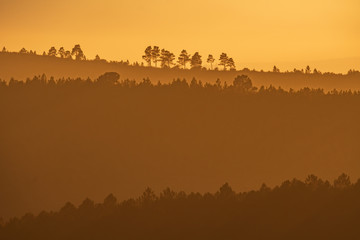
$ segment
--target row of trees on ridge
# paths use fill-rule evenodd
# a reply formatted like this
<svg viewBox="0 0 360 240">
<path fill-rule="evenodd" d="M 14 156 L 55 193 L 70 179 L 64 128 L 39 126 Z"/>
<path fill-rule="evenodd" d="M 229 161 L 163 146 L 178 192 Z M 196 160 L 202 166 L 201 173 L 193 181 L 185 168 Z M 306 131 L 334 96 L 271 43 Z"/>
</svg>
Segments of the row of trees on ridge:
<svg viewBox="0 0 360 240">
<path fill-rule="evenodd" d="M 165 49 L 161 49 L 157 46 L 148 46 L 145 50 L 142 58 L 148 66 L 152 66 L 157 67 L 159 62 L 161 68 L 179 68 L 186 69 L 189 63 L 191 69 L 197 69 L 202 68 L 203 61 L 201 56 L 198 51 L 191 55 L 185 50 L 181 51 L 177 59 L 176 58 L 175 54 Z M 61 47 L 58 49 L 52 47 L 46 52 L 44 51 L 42 55 L 45 56 L 58 57 L 67 59 L 84 60 L 88 60 L 85 55 L 80 45 L 76 44 L 71 51 Z M 225 53 L 222 52 L 218 60 L 218 66 L 221 66 L 223 70 L 236 70 L 235 61 Z M 305 69 L 298 69 L 294 68 L 292 72 L 302 74 L 322 74 L 322 72 L 315 68 L 312 70 L 308 64 Z M 218 68 L 213 68 L 214 64 L 216 60 L 212 54 L 209 54 L 206 61 L 210 66 L 210 70 L 218 70 Z M 109 61 L 112 63 L 120 63 L 135 66 L 144 66 L 144 63 L 135 62 L 132 64 L 128 61 Z M 23 48 L 17 53 L 24 54 L 30 54 L 37 55 L 36 51 L 28 50 Z M 273 66 L 272 73 L 281 73 L 280 69 L 276 66 Z M 360 72 L 351 68 L 347 74 L 357 74 Z M 97 54 L 93 60 L 98 61 L 102 60 L 106 62 L 106 60 L 100 58 Z M 4 46 L 1 52 L 5 53 L 9 52 Z M 250 71 L 247 67 L 242 70 Z M 257 71 L 255 69 L 251 71 Z M 264 72 L 262 69 L 260 72 Z M 285 71 L 287 74 L 289 71 Z M 328 72 L 324 74 L 330 74 Z"/>
<path fill-rule="evenodd" d="M 199 52 L 195 52 L 192 56 L 186 50 L 182 50 L 177 59 L 176 63 L 173 62 L 176 60 L 175 55 L 171 52 L 165 49 L 161 49 L 157 46 L 151 47 L 153 46 L 148 46 L 143 53 L 145 53 L 142 57 L 148 66 L 152 66 L 152 62 L 156 68 L 159 61 L 162 67 L 167 67 L 169 68 L 173 66 L 177 66 L 186 69 L 187 63 L 190 63 L 190 68 L 201 68 L 203 62 L 202 57 Z M 236 69 L 234 60 L 227 55 L 226 53 L 222 53 L 220 56 L 218 65 L 223 66 L 224 71 L 228 68 L 232 70 Z M 211 69 L 213 69 L 213 63 L 216 61 L 212 54 L 208 54 L 207 63 L 211 64 Z"/>
<path fill-rule="evenodd" d="M 72 59 L 73 58 L 76 60 L 86 60 L 86 57 L 84 53 L 79 44 L 77 44 L 72 48 L 71 52 L 70 50 L 65 50 L 65 48 L 61 47 L 57 50 L 54 46 L 49 49 L 47 53 L 44 51 L 42 55 L 45 56 L 57 57 L 64 58 Z M 28 50 L 24 48 L 21 48 L 19 52 L 21 54 L 32 54 L 37 55 L 36 51 Z M 4 53 L 9 51 L 4 46 L 2 50 L 3 54 Z M 95 60 L 100 60 L 100 56 L 96 55 Z"/>
</svg>

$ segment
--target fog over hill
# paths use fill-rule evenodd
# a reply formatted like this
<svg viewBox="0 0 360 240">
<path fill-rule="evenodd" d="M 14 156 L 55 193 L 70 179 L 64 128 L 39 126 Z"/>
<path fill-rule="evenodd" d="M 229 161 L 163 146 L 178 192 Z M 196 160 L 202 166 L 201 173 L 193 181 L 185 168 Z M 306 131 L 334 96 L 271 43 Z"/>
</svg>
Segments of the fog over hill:
<svg viewBox="0 0 360 240">
<path fill-rule="evenodd" d="M 258 87 L 272 85 L 277 87 L 280 86 L 285 89 L 297 89 L 305 87 L 316 88 L 322 88 L 328 91 L 333 89 L 344 90 L 360 90 L 360 75 L 357 71 L 346 74 L 322 73 L 312 71 L 307 74 L 300 70 L 290 72 L 264 72 L 245 69 L 239 71 L 233 70 L 228 71 L 216 70 L 196 69 L 163 68 L 145 67 L 138 65 L 130 65 L 125 62 L 108 62 L 104 60 L 86 60 L 80 61 L 69 59 L 65 59 L 54 57 L 28 54 L 8 53 L 0 53 L 0 78 L 4 80 L 8 81 L 12 78 L 19 80 L 25 80 L 34 76 L 45 74 L 49 77 L 52 76 L 56 78 L 74 78 L 78 77 L 95 79 L 105 72 L 111 71 L 120 73 L 120 80 L 128 79 L 140 82 L 144 78 L 149 78 L 154 83 L 158 82 L 167 83 L 177 78 L 190 80 L 193 78 L 205 82 L 214 83 L 217 79 L 230 84 L 237 75 L 245 74 L 251 78 L 254 85 Z"/>
</svg>

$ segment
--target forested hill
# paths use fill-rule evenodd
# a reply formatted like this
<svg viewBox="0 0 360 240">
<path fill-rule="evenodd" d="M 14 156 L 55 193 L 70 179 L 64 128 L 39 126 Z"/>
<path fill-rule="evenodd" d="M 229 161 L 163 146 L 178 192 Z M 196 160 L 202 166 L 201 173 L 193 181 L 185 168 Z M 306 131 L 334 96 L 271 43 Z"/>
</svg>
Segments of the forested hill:
<svg viewBox="0 0 360 240">
<path fill-rule="evenodd" d="M 138 84 L 133 81 L 118 81 L 118 74 L 108 73 L 93 81 L 77 79 L 66 81 L 42 78 L 35 78 L 25 82 L 10 81 L 9 85 L 0 82 L 0 217 L 20 216 L 26 212 L 38 213 L 42 210 L 57 210 L 66 200 L 78 205 L 86 196 L 97 202 L 110 192 L 123 199 L 138 195 L 147 185 L 157 191 L 169 187 L 174 190 L 213 192 L 222 182 L 228 182 L 237 190 L 255 189 L 264 182 L 271 187 L 285 179 L 296 177 L 300 179 L 311 173 L 330 180 L 344 171 L 355 178 L 360 177 L 360 124 L 360 92 L 345 92 L 337 91 L 327 94 L 319 90 L 286 91 L 273 88 L 252 88 L 251 81 L 245 76 L 238 76 L 231 84 L 201 84 L 197 81 L 175 81 L 170 84 L 151 84 L 147 79 Z"/>
<path fill-rule="evenodd" d="M 104 239 L 155 239 L 160 240 L 164 239 L 215 240 L 221 239 L 274 240 L 353 239 L 360 239 L 359 220 L 360 180 L 352 185 L 348 176 L 343 174 L 335 180 L 333 185 L 313 175 L 308 176 L 304 183 L 298 180 L 286 181 L 272 189 L 263 184 L 260 190 L 237 193 L 228 184 L 224 184 L 216 193 L 194 193 L 176 192 L 168 188 L 157 195 L 148 187 L 139 198 L 118 202 L 113 194 L 108 195 L 102 203 L 96 203 L 87 197 L 78 207 L 69 202 L 64 205 L 59 211 L 51 212 L 43 211 L 37 215 L 29 213 L 20 218 L 13 218 L 5 224 L 0 224 L 0 239 L 15 240 L 40 240 L 44 239 L 61 240 L 66 239 L 73 240 L 86 239 L 91 240 Z"/>
<path fill-rule="evenodd" d="M 231 83 L 236 76 L 244 74 L 250 77 L 254 85 L 258 87 L 262 85 L 267 86 L 272 85 L 277 87 L 298 89 L 303 87 L 318 88 L 322 88 L 326 90 L 338 89 L 339 90 L 360 90 L 360 73 L 357 71 L 351 71 L 347 74 L 321 73 L 319 71 L 308 73 L 300 70 L 296 70 L 291 72 L 266 72 L 249 70 L 245 68 L 239 71 L 234 70 L 226 71 L 219 70 L 197 69 L 161 68 L 149 67 L 145 67 L 140 64 L 130 64 L 127 62 L 109 62 L 105 60 L 77 60 L 31 54 L 25 54 L 4 52 L 0 52 L 0 78 L 4 80 L 8 81 L 12 78 L 19 80 L 26 80 L 26 78 L 44 74 L 58 78 L 75 78 L 77 77 L 94 79 L 105 72 L 117 72 L 121 75 L 121 80 L 127 79 L 139 81 L 148 77 L 154 83 L 159 81 L 166 83 L 178 78 L 190 80 L 194 78 L 203 82 L 215 83 L 218 78 L 223 82 Z"/>
</svg>

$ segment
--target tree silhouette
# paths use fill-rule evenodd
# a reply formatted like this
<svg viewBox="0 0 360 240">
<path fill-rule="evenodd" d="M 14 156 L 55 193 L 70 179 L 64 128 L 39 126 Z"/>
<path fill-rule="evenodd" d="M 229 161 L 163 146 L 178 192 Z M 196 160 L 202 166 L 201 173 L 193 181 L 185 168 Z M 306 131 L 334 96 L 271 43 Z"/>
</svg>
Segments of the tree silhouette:
<svg viewBox="0 0 360 240">
<path fill-rule="evenodd" d="M 112 86 L 110 85 L 115 85 L 118 80 L 119 80 L 120 76 L 118 73 L 114 72 L 107 72 L 102 75 L 98 77 L 97 82 L 103 85 L 107 85 Z"/>
<path fill-rule="evenodd" d="M 194 52 L 196 53 L 192 56 L 191 61 L 191 67 L 194 68 L 200 68 L 202 64 L 201 55 L 200 56 L 198 52 Z"/>
<path fill-rule="evenodd" d="M 148 65 L 149 66 L 151 66 L 152 54 L 152 48 L 153 47 L 149 46 L 145 49 L 145 55 L 142 56 L 142 57 Z"/>
<path fill-rule="evenodd" d="M 86 60 L 86 58 L 79 44 L 77 44 L 77 46 L 76 44 L 72 50 L 71 55 L 74 56 L 75 56 L 75 60 Z"/>
<path fill-rule="evenodd" d="M 5 52 L 3 53 L 7 52 L 6 47 L 5 49 L 5 45 L 2 50 L 2 52 Z"/>
<path fill-rule="evenodd" d="M 59 51 L 58 49 L 58 54 L 60 57 L 61 58 L 65 58 L 66 57 L 66 53 L 64 47 L 60 47 Z"/>
<path fill-rule="evenodd" d="M 18 52 L 21 54 L 26 54 L 29 52 L 24 48 L 23 48 Z"/>
<path fill-rule="evenodd" d="M 85 211 L 83 212 L 89 211 L 93 209 L 94 209 L 95 205 L 94 201 L 88 198 L 86 198 L 79 206 L 79 208 L 78 206 L 79 211 Z"/>
<path fill-rule="evenodd" d="M 59 214 L 60 214 L 64 216 L 65 215 L 70 216 L 74 214 L 77 209 L 75 205 L 70 202 L 68 202 L 60 209 Z"/>
<path fill-rule="evenodd" d="M 350 178 L 347 174 L 343 173 L 344 174 L 341 174 L 338 178 L 334 180 L 334 187 L 340 189 L 342 189 L 350 186 L 351 184 Z"/>
<path fill-rule="evenodd" d="M 219 62 L 220 60 L 219 65 L 224 67 L 224 70 L 226 70 L 227 64 L 229 59 L 226 53 L 223 53 L 220 55 Z"/>
<path fill-rule="evenodd" d="M 275 73 L 276 73 L 280 72 L 279 68 L 277 68 L 274 64 L 273 71 Z"/>
<path fill-rule="evenodd" d="M 160 199 L 163 200 L 174 200 L 176 197 L 176 192 L 172 190 L 169 187 L 165 189 L 165 191 L 164 189 L 162 193 L 160 193 Z"/>
<path fill-rule="evenodd" d="M 104 207 L 108 208 L 112 208 L 116 207 L 117 201 L 116 197 L 112 194 L 110 194 L 105 198 L 103 203 Z"/>
<path fill-rule="evenodd" d="M 166 52 L 169 52 L 167 54 L 168 58 L 167 56 L 168 63 L 168 67 L 171 67 L 174 63 L 173 62 L 175 59 L 175 55 L 172 53 L 168 51 Z"/>
<path fill-rule="evenodd" d="M 157 63 L 160 59 L 159 60 L 160 54 L 160 48 L 158 46 L 154 46 L 152 50 L 151 51 L 151 60 L 155 63 L 155 67 L 157 67 Z"/>
<path fill-rule="evenodd" d="M 213 64 L 215 60 L 213 56 L 214 55 L 209 54 L 207 59 L 207 63 L 210 63 L 211 67 L 211 71 L 213 68 Z"/>
<path fill-rule="evenodd" d="M 252 87 L 252 82 L 250 78 L 246 75 L 239 75 L 234 79 L 233 84 L 234 88 L 242 90 L 249 91 Z"/>
<path fill-rule="evenodd" d="M 310 74 L 311 72 L 310 66 L 308 65 L 305 70 L 306 75 L 307 74 Z"/>
<path fill-rule="evenodd" d="M 167 61 L 168 51 L 167 51 L 164 49 L 162 49 L 160 54 L 160 58 L 159 56 L 161 67 L 163 68 L 167 66 Z"/>
<path fill-rule="evenodd" d="M 221 186 L 218 192 L 216 193 L 217 197 L 223 200 L 229 199 L 234 197 L 236 194 L 228 183 L 225 183 L 225 184 Z"/>
<path fill-rule="evenodd" d="M 154 192 L 151 188 L 147 187 L 140 198 L 140 202 L 145 205 L 147 205 L 153 202 L 157 199 L 157 197 Z"/>
<path fill-rule="evenodd" d="M 164 49 L 162 49 L 161 52 L 160 59 L 161 63 L 161 67 L 166 68 L 164 67 L 168 67 L 170 68 L 173 63 L 173 62 L 175 59 L 175 55 L 169 51 Z"/>
<path fill-rule="evenodd" d="M 184 69 L 186 69 L 186 63 L 191 61 L 190 57 L 190 53 L 189 55 L 186 50 L 182 50 L 178 58 L 178 64 L 182 66 L 183 66 Z"/>
<path fill-rule="evenodd" d="M 235 63 L 233 59 L 231 58 L 229 58 L 226 64 L 226 66 L 230 68 L 230 70 L 232 70 L 236 68 L 235 65 Z"/>
<path fill-rule="evenodd" d="M 316 190 L 321 187 L 325 185 L 325 182 L 323 180 L 312 174 L 308 176 L 305 181 L 305 184 L 311 188 L 312 190 Z"/>
<path fill-rule="evenodd" d="M 68 49 L 65 53 L 65 58 L 71 59 L 72 57 L 71 53 Z"/>
<path fill-rule="evenodd" d="M 57 51 L 55 47 L 51 47 L 48 52 L 48 56 L 50 56 L 55 57 L 57 53 Z"/>
</svg>

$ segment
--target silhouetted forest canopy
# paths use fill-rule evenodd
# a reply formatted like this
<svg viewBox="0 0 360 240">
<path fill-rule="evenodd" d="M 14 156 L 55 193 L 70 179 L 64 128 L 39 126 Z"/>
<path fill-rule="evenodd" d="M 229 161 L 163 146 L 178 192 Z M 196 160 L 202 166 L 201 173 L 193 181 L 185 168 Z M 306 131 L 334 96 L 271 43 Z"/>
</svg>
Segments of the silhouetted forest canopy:
<svg viewBox="0 0 360 240">
<path fill-rule="evenodd" d="M 10 52 L 4 47 L 0 54 L 0 77 L 4 80 L 8 81 L 13 77 L 17 79 L 24 80 L 30 76 L 45 74 L 57 78 L 78 78 L 76 77 L 85 78 L 89 77 L 93 79 L 105 72 L 117 72 L 121 73 L 122 80 L 129 79 L 133 79 L 139 82 L 144 78 L 148 77 L 155 83 L 160 80 L 163 83 L 167 83 L 173 79 L 180 78 L 192 79 L 193 77 L 204 82 L 215 83 L 218 78 L 224 82 L 231 82 L 238 75 L 247 75 L 252 79 L 254 86 L 279 86 L 288 90 L 292 88 L 297 90 L 304 87 L 317 88 L 323 88 L 326 90 L 338 89 L 339 90 L 360 90 L 360 72 L 356 70 L 350 69 L 347 74 L 339 74 L 328 72 L 323 73 L 318 69 L 306 66 L 302 69 L 298 69 L 294 68 L 293 71 L 281 71 L 278 67 L 274 66 L 272 71 L 252 70 L 238 64 L 238 68 L 243 70 L 236 70 L 236 63 L 227 53 L 223 53 L 218 56 L 211 55 L 203 56 L 198 52 L 191 54 L 184 49 L 177 55 L 167 49 L 162 49 L 158 46 L 148 46 L 141 57 L 144 62 L 135 62 L 131 63 L 127 60 L 115 61 L 108 61 L 96 55 L 94 59 L 87 58 L 80 45 L 76 44 L 71 50 L 67 50 L 62 47 L 58 49 L 52 47 L 41 55 L 39 55 L 34 51 L 23 48 L 18 52 Z"/>
<path fill-rule="evenodd" d="M 1 155 L 0 184 L 3 193 L 0 202 L 3 217 L 19 216 L 25 212 L 56 209 L 65 200 L 77 203 L 87 196 L 97 200 L 111 191 L 122 199 L 137 195 L 150 183 L 157 192 L 166 186 L 187 191 L 212 191 L 221 182 L 231 182 L 236 189 L 252 189 L 264 181 L 272 186 L 282 180 L 294 177 L 301 178 L 310 173 L 329 179 L 343 172 L 359 177 L 360 167 L 360 144 L 358 140 L 360 133 L 360 96 L 358 91 L 327 91 L 307 88 L 287 91 L 281 88 L 269 87 L 254 87 L 248 75 L 240 75 L 228 84 L 218 81 L 212 84 L 193 79 L 176 79 L 167 84 L 159 83 L 153 84 L 147 77 L 140 82 L 132 80 L 121 80 L 118 73 L 108 72 L 95 79 L 57 79 L 43 75 L 29 79 L 25 82 L 14 80 L 0 83 L 0 151 Z"/>
<path fill-rule="evenodd" d="M 0 225 L 0 238 L 9 240 L 32 239 L 40 240 L 45 239 L 139 239 L 276 239 L 357 239 L 360 235 L 359 223 L 360 209 L 360 180 L 352 184 L 348 175 L 342 174 L 331 183 L 323 180 L 314 175 L 309 175 L 304 182 L 296 179 L 285 181 L 281 185 L 271 188 L 263 184 L 258 190 L 236 193 L 227 182 L 214 193 L 204 193 L 192 192 L 187 194 L 183 191 L 176 192 L 167 187 L 158 196 L 151 188 L 147 188 L 140 197 L 119 202 L 113 194 L 108 195 L 102 203 L 96 203 L 87 197 L 78 207 L 68 201 L 59 211 L 43 212 L 37 215 L 29 213 L 20 218 L 13 218 Z"/>
<path fill-rule="evenodd" d="M 316 89 L 307 87 L 297 90 L 292 89 L 286 90 L 280 87 L 275 87 L 271 85 L 268 87 L 262 86 L 259 88 L 253 85 L 252 80 L 246 75 L 238 75 L 231 83 L 223 82 L 219 79 L 214 83 L 203 82 L 193 78 L 190 82 L 185 79 L 174 79 L 168 83 L 163 83 L 159 81 L 155 84 L 148 78 L 143 78 L 141 82 L 138 82 L 130 79 L 120 80 L 120 74 L 116 72 L 108 72 L 93 80 L 89 78 L 85 79 L 77 78 L 64 78 L 56 79 L 53 77 L 47 78 L 46 74 L 39 75 L 32 78 L 27 78 L 26 81 L 21 81 L 11 78 L 9 82 L 0 79 L 0 85 L 4 90 L 7 89 L 29 88 L 35 91 L 40 90 L 67 87 L 73 88 L 82 87 L 108 87 L 121 90 L 122 89 L 141 88 L 150 89 L 187 90 L 197 90 L 233 93 L 243 95 L 255 94 L 286 95 L 304 95 L 308 96 L 312 95 L 316 96 L 331 95 L 338 95 L 355 96 L 360 94 L 360 91 L 352 90 L 340 90 L 334 89 L 330 91 L 326 91 L 321 88 Z"/>
</svg>

